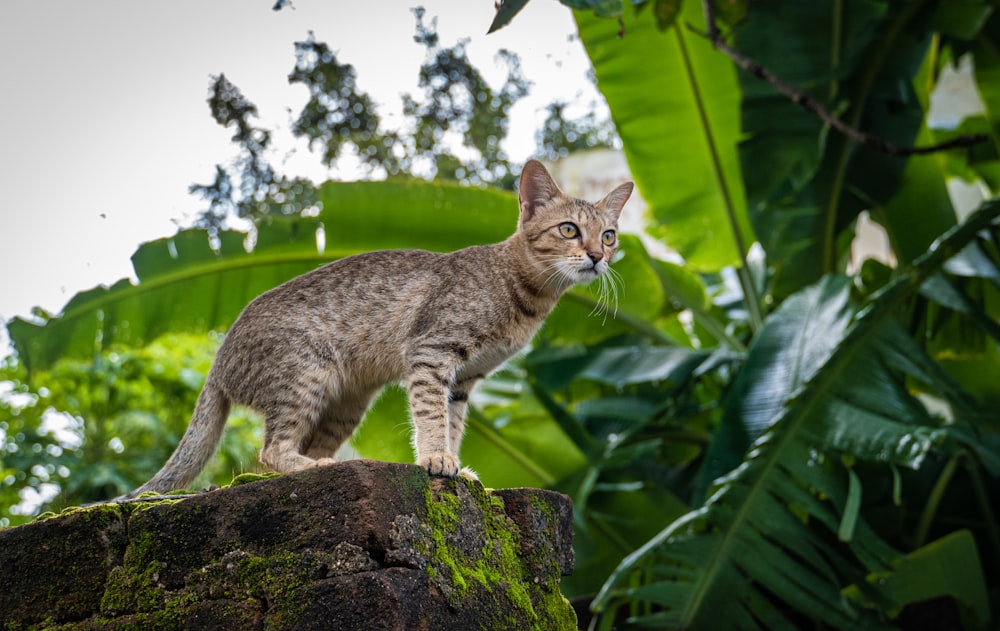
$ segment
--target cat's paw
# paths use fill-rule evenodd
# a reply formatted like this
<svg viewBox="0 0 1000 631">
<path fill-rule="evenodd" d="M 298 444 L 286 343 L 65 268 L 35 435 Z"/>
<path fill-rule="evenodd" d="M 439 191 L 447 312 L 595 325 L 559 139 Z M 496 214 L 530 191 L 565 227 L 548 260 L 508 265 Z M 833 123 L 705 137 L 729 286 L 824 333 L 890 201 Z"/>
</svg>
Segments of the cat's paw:
<svg viewBox="0 0 1000 631">
<path fill-rule="evenodd" d="M 329 466 L 337 463 L 336 459 L 328 457 L 323 457 L 315 460 L 315 466 L 320 467 Z"/>
<path fill-rule="evenodd" d="M 419 458 L 417 464 L 427 470 L 430 475 L 444 477 L 453 478 L 457 476 L 459 472 L 459 466 L 457 458 L 451 454 L 443 453 L 432 453 L 432 454 Z"/>
<path fill-rule="evenodd" d="M 479 482 L 478 476 L 471 468 L 467 467 L 462 467 L 458 473 L 458 476 L 475 482 Z"/>
</svg>

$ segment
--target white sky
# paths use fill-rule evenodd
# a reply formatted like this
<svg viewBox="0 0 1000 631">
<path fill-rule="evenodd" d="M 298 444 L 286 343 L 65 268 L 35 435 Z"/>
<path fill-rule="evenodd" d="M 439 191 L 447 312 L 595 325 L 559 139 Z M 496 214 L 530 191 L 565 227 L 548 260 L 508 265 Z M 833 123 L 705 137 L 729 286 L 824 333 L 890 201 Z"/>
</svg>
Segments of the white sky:
<svg viewBox="0 0 1000 631">
<path fill-rule="evenodd" d="M 276 131 L 274 163 L 318 181 L 337 176 L 322 169 L 320 161 L 287 131 L 307 97 L 305 87 L 288 85 L 287 76 L 294 64 L 293 42 L 304 40 L 310 30 L 357 70 L 359 86 L 378 100 L 384 116 L 400 109 L 400 93 L 418 93 L 416 81 L 425 50 L 412 40 L 415 22 L 409 8 L 421 4 L 428 10 L 424 21 L 435 15 L 443 47 L 467 36 L 469 58 L 497 86 L 506 72 L 493 61 L 496 51 L 505 47 L 520 54 L 525 76 L 533 82 L 531 95 L 514 109 L 507 150 L 513 160 L 523 161 L 535 150 L 534 132 L 544 117 L 544 106 L 555 99 L 590 104 L 597 94 L 586 78 L 589 62 L 577 40 L 570 11 L 554 0 L 534 0 L 501 32 L 485 35 L 494 13 L 492 0 L 294 0 L 292 9 L 272 12 L 273 0 L 137 2 L 133 0 L 26 0 L 5 3 L 0 28 L 0 271 L 0 320 L 27 314 L 34 305 L 56 312 L 77 292 L 131 275 L 130 256 L 141 242 L 172 235 L 195 216 L 204 204 L 186 192 L 191 182 L 210 183 L 216 162 L 227 165 L 236 154 L 229 131 L 213 122 L 206 103 L 210 75 L 225 73 L 260 110 L 259 124 Z"/>
</svg>

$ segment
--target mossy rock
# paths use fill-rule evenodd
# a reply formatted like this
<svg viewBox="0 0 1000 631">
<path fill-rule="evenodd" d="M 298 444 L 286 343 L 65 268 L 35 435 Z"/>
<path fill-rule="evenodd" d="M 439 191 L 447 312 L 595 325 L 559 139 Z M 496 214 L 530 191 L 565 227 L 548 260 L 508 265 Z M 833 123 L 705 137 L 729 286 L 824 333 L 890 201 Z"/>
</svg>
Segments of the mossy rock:
<svg viewBox="0 0 1000 631">
<path fill-rule="evenodd" d="M 576 629 L 575 613 L 559 591 L 559 578 L 572 570 L 572 515 L 568 497 L 531 488 L 488 492 L 475 481 L 432 479 L 419 467 L 368 461 L 352 461 L 290 475 L 240 480 L 240 484 L 178 500 L 89 507 L 0 532 L 0 620 L 0 629 L 317 629 L 340 628 L 403 629 L 457 628 Z"/>
</svg>

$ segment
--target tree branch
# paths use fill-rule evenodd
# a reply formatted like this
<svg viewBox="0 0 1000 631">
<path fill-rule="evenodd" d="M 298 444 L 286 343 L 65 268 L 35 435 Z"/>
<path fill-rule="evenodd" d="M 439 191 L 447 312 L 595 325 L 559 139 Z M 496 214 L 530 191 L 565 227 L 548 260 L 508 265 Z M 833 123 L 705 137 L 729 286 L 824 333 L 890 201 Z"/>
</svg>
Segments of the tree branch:
<svg viewBox="0 0 1000 631">
<path fill-rule="evenodd" d="M 923 146 L 899 146 L 883 138 L 862 131 L 844 122 L 831 113 L 817 100 L 783 80 L 767 68 L 756 62 L 728 44 L 721 35 L 715 21 L 715 11 L 711 0 L 702 0 L 707 27 L 707 32 L 701 32 L 692 25 L 686 24 L 689 30 L 709 40 L 716 49 L 724 53 L 738 66 L 755 77 L 767 83 L 786 96 L 794 103 L 821 119 L 826 124 L 859 143 L 886 154 L 896 156 L 906 156 L 926 154 L 975 145 L 989 139 L 985 134 L 963 135 L 938 144 Z"/>
</svg>

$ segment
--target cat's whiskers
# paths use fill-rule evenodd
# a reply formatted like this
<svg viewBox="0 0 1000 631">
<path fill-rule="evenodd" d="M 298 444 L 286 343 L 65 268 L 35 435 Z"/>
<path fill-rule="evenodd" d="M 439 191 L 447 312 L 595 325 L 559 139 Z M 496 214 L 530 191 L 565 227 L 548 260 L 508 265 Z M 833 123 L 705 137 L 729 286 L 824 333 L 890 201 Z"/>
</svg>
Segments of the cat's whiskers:
<svg viewBox="0 0 1000 631">
<path fill-rule="evenodd" d="M 597 299 L 589 315 L 591 316 L 599 314 L 604 316 L 602 320 L 602 325 L 606 323 L 606 320 L 609 309 L 607 304 L 609 291 L 608 286 L 608 278 L 603 274 L 599 279 L 597 295 Z"/>
<path fill-rule="evenodd" d="M 604 273 L 599 277 L 599 285 L 597 289 L 597 299 L 593 309 L 588 315 L 603 314 L 602 326 L 606 321 L 608 313 L 612 313 L 612 318 L 616 318 L 618 309 L 618 285 L 621 280 L 621 275 L 609 266 Z"/>
<path fill-rule="evenodd" d="M 561 255 L 542 255 L 537 258 L 546 265 L 542 268 L 542 274 L 546 275 L 539 290 L 544 290 L 550 283 L 557 279 L 565 278 L 566 275 L 561 264 L 566 258 Z"/>
<path fill-rule="evenodd" d="M 601 314 L 605 315 L 602 325 L 605 321 L 609 312 L 613 318 L 617 317 L 619 298 L 619 290 L 622 279 L 621 275 L 608 265 L 603 273 L 598 274 L 591 283 L 597 281 L 596 291 L 597 297 L 595 304 L 589 315 Z M 536 260 L 544 265 L 539 276 L 544 276 L 540 289 L 545 289 L 552 283 L 565 280 L 575 285 L 577 279 L 566 271 L 566 264 L 571 258 L 561 254 L 538 255 Z"/>
<path fill-rule="evenodd" d="M 623 283 L 623 279 L 621 275 L 611 267 L 608 267 L 606 274 L 608 283 L 611 293 L 612 298 L 614 303 L 612 317 L 616 318 L 618 313 L 619 293 L 619 288 Z"/>
<path fill-rule="evenodd" d="M 552 282 L 565 277 L 565 274 L 557 262 L 546 267 L 543 271 L 548 272 L 548 273 L 540 288 L 542 291 Z"/>
</svg>

